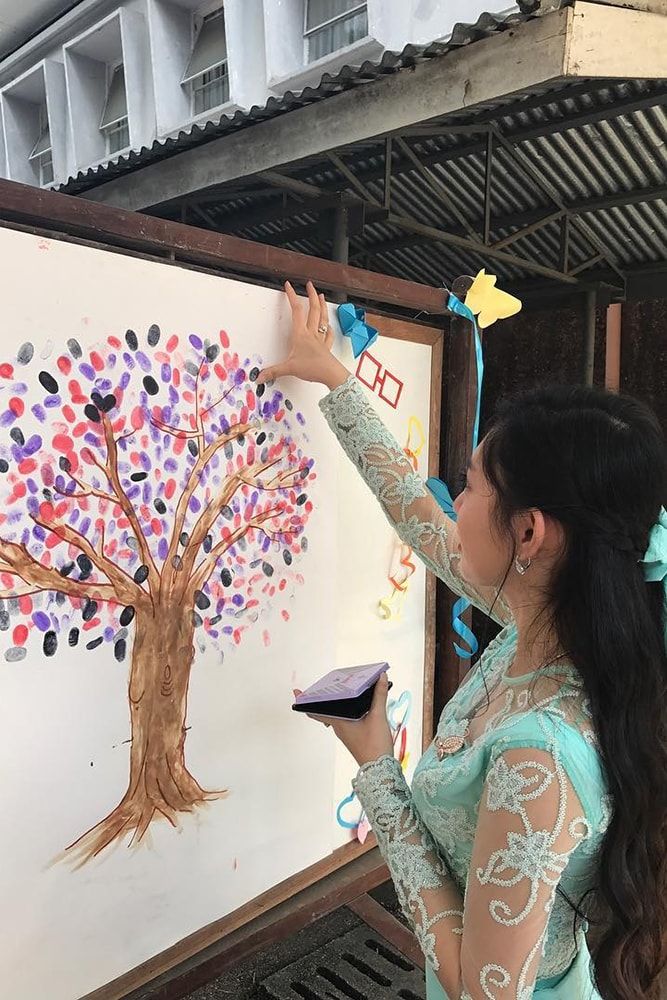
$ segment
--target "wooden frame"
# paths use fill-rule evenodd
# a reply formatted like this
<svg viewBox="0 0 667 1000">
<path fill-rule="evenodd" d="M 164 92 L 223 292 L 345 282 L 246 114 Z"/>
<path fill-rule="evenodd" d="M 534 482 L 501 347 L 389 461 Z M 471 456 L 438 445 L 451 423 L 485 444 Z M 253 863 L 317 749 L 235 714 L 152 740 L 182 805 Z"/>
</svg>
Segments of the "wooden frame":
<svg viewBox="0 0 667 1000">
<path fill-rule="evenodd" d="M 201 267 L 216 274 L 253 275 L 267 285 L 275 284 L 278 276 L 302 283 L 309 276 L 325 290 L 346 290 L 361 299 L 381 304 L 436 313 L 444 317 L 446 291 L 226 236 L 86 202 L 7 181 L 0 181 L 0 225 L 109 250 L 114 250 L 184 266 Z M 151 997 L 177 997 L 186 981 L 188 990 L 259 947 L 356 898 L 387 879 L 388 874 L 371 835 L 365 844 L 350 843 L 221 919 L 201 929 L 121 977 L 87 995 L 83 1000 L 118 1000 L 130 996 L 140 997 L 142 987 L 151 984 Z M 382 326 L 383 336 L 431 345 L 429 476 L 439 473 L 441 395 L 444 329 L 379 315 L 368 317 Z M 433 735 L 436 581 L 427 577 L 423 744 L 428 746 Z M 153 992 L 158 979 L 164 980 L 164 992 Z"/>
</svg>

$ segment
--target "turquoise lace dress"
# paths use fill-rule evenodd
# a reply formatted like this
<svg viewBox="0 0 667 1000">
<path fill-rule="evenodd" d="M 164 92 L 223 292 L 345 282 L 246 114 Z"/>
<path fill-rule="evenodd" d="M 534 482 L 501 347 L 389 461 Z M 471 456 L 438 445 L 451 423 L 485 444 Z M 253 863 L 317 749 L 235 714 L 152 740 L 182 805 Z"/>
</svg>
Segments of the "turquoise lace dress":
<svg viewBox="0 0 667 1000">
<path fill-rule="evenodd" d="M 592 985 L 591 963 L 585 937 L 586 929 L 557 887 L 576 903 L 595 884 L 597 856 L 609 818 L 609 799 L 585 693 L 576 668 L 564 661 L 531 675 L 508 677 L 518 638 L 509 610 L 500 600 L 492 616 L 504 627 L 442 712 L 437 736 L 466 736 L 461 749 L 439 761 L 434 744 L 424 753 L 409 788 L 398 762 L 388 755 L 361 767 L 354 784 L 391 873 L 402 909 L 411 923 L 426 957 L 427 1000 L 529 1000 L 586 1000 L 600 997 Z M 442 512 L 353 377 L 322 399 L 321 409 L 341 445 L 379 501 L 398 534 L 451 589 L 487 613 L 496 594 L 471 588 L 457 573 L 456 524 Z"/>
</svg>

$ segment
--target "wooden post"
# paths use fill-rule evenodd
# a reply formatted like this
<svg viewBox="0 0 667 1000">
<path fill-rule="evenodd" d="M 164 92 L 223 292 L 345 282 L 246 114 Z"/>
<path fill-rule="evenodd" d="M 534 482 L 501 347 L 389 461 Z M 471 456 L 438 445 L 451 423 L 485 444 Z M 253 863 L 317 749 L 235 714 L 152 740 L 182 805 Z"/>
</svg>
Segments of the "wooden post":
<svg viewBox="0 0 667 1000">
<path fill-rule="evenodd" d="M 477 395 L 475 347 L 469 321 L 454 315 L 451 320 L 445 350 L 441 436 L 441 477 L 450 487 L 465 466 L 471 452 Z M 463 672 L 463 664 L 453 648 L 454 634 L 451 626 L 453 605 L 457 599 L 445 585 L 438 580 L 436 603 L 436 670 L 434 692 L 434 706 L 436 719 L 459 685 Z M 473 283 L 473 277 L 465 276 L 454 280 L 451 291 L 462 301 Z M 471 626 L 471 611 L 469 610 L 463 618 Z"/>
<path fill-rule="evenodd" d="M 597 291 L 591 290 L 586 293 L 585 304 L 585 331 L 584 354 L 583 376 L 584 384 L 591 387 L 594 383 L 595 344 L 597 301 Z"/>
<path fill-rule="evenodd" d="M 616 392 L 620 391 L 621 357 L 622 304 L 614 303 L 608 306 L 606 316 L 606 354 L 605 385 L 607 389 Z"/>
<path fill-rule="evenodd" d="M 335 262 L 347 265 L 349 262 L 349 247 L 350 243 L 349 234 L 349 213 L 347 205 L 342 202 L 336 207 L 334 217 L 333 246 L 332 258 Z M 342 303 L 347 301 L 347 297 L 343 290 L 335 292 L 332 296 L 333 302 Z"/>
</svg>

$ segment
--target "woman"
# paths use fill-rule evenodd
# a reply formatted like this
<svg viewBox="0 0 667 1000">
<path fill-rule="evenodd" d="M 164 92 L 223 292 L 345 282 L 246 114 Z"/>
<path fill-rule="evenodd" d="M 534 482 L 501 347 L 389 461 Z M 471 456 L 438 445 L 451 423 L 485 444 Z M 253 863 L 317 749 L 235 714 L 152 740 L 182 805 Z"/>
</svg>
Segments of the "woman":
<svg viewBox="0 0 667 1000">
<path fill-rule="evenodd" d="M 378 683 L 371 712 L 361 723 L 333 722 L 332 728 L 361 766 L 354 786 L 375 832 L 401 902 L 426 956 L 428 1000 L 500 998 L 566 1000 L 601 997 L 622 1000 L 657 997 L 667 929 L 667 658 L 665 648 L 667 517 L 660 505 L 667 494 L 667 461 L 664 438 L 653 414 L 638 401 L 586 388 L 539 389 L 523 394 L 502 408 L 468 465 L 465 487 L 455 502 L 456 523 L 443 514 L 354 379 L 330 351 L 333 337 L 324 300 L 309 283 L 307 316 L 289 283 L 285 286 L 294 315 L 287 360 L 259 374 L 259 382 L 287 375 L 324 384 L 330 391 L 320 405 L 329 424 L 400 536 L 455 593 L 465 596 L 504 627 L 440 716 L 436 739 L 419 763 L 410 789 L 394 756 L 386 712 L 387 682 Z M 587 948 L 585 933 L 594 916 L 599 926 L 594 961 Z"/>
</svg>

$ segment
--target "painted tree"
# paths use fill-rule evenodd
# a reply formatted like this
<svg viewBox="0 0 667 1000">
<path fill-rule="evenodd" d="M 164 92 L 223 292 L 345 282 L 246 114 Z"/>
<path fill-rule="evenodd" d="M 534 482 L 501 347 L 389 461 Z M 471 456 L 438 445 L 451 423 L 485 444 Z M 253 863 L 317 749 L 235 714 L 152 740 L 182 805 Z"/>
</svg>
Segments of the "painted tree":
<svg viewBox="0 0 667 1000">
<path fill-rule="evenodd" d="M 131 729 L 128 789 L 118 805 L 70 848 L 85 862 L 118 838 L 140 841 L 155 818 L 164 817 L 176 826 L 178 815 L 211 797 L 188 771 L 185 758 L 187 696 L 196 646 L 241 644 L 244 632 L 272 605 L 288 620 L 287 601 L 303 578 L 297 571 L 298 559 L 307 546 L 304 529 L 313 506 L 306 491 L 314 478 L 313 463 L 302 451 L 304 418 L 280 391 L 256 383 L 262 359 L 240 358 L 223 330 L 214 343 L 192 334 L 181 342 L 175 333 L 165 341 L 155 324 L 141 341 L 132 329 L 85 352 L 75 339 L 56 357 L 49 343 L 38 355 L 31 344 L 24 344 L 13 363 L 0 364 L 0 383 L 6 403 L 0 417 L 0 559 L 0 629 L 11 635 L 13 645 L 4 652 L 9 663 L 21 660 L 39 635 L 44 656 L 53 657 L 59 648 L 92 650 L 109 643 L 118 662 L 130 657 L 128 689 Z"/>
</svg>

